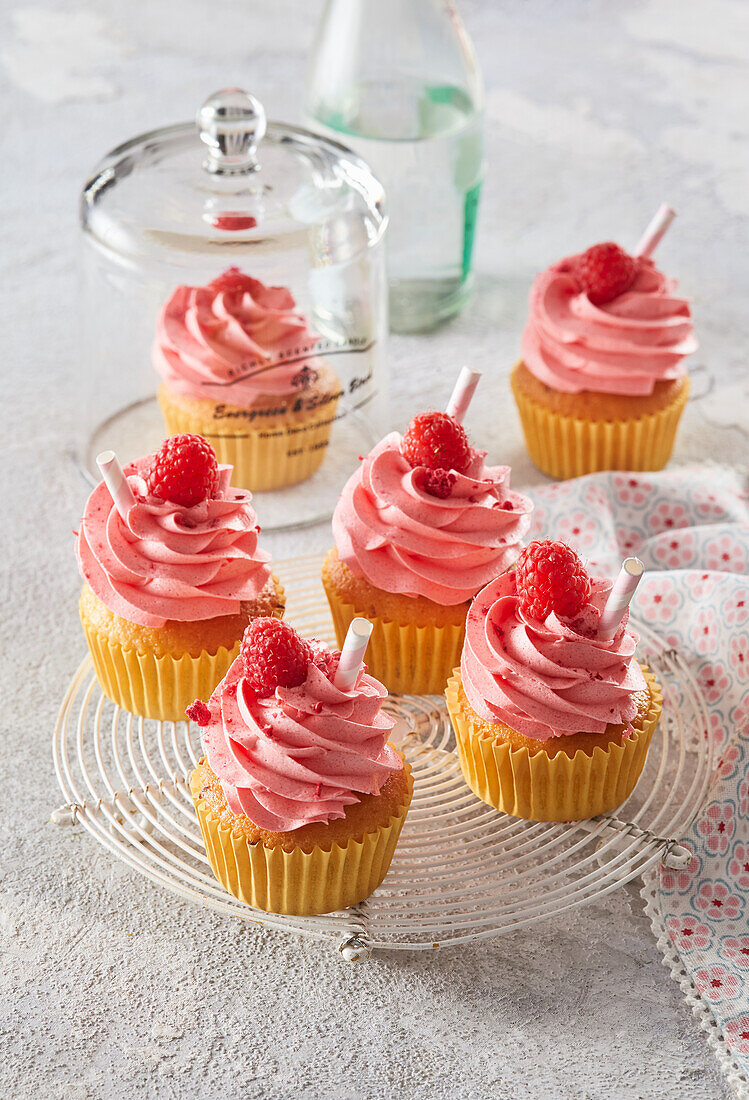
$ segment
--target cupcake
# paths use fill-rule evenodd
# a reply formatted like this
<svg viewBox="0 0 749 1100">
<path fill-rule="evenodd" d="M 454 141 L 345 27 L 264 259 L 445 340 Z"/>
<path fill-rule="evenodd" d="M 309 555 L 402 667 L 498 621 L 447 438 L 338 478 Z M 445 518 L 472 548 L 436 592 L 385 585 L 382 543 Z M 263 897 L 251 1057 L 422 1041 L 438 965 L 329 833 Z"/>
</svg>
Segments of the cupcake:
<svg viewBox="0 0 749 1100">
<path fill-rule="evenodd" d="M 312 333 L 287 288 L 269 286 L 231 267 L 205 287 L 178 286 L 160 312 L 152 354 L 154 367 L 163 380 L 157 395 L 168 433 L 200 433 L 212 444 L 220 462 L 233 465 L 233 484 L 256 491 L 282 488 L 310 478 L 322 464 L 342 390 L 335 372 L 313 351 L 318 337 Z"/>
<path fill-rule="evenodd" d="M 628 798 L 638 781 L 662 707 L 661 691 L 651 672 L 635 660 L 637 635 L 627 627 L 628 611 L 609 641 L 598 626 L 612 582 L 588 576 L 573 550 L 561 543 L 539 542 L 528 545 L 515 569 L 495 579 L 478 595 L 469 612 L 461 664 L 447 683 L 446 698 L 464 778 L 475 794 L 490 806 L 514 816 L 537 821 L 566 821 L 587 818 L 613 810 Z"/>
<path fill-rule="evenodd" d="M 512 372 L 511 383 L 530 457 L 540 470 L 558 480 L 603 470 L 657 470 L 663 468 L 672 454 L 677 427 L 690 391 L 684 359 L 697 349 L 688 299 L 678 295 L 676 282 L 664 276 L 649 257 L 628 255 L 614 243 L 604 243 L 553 265 L 537 277 L 530 292 L 529 316 L 521 342 L 522 357 Z"/>
<path fill-rule="evenodd" d="M 259 528 L 249 492 L 230 486 L 231 466 L 218 464 L 211 447 L 199 436 L 180 436 L 167 440 L 157 454 L 137 460 L 122 471 L 110 451 L 106 476 L 89 497 L 77 536 L 76 553 L 84 583 L 78 607 L 99 683 L 109 699 L 137 715 L 164 720 L 184 719 L 185 708 L 198 694 L 208 697 L 236 657 L 245 627 L 256 616 L 283 616 L 285 592 L 269 568 L 269 555 L 258 547 Z M 111 468 L 119 470 L 119 488 Z"/>
<path fill-rule="evenodd" d="M 434 412 L 414 417 L 403 437 L 396 431 L 388 435 L 365 457 L 342 491 L 332 522 L 335 545 L 325 560 L 322 575 L 339 646 L 353 617 L 362 615 L 375 625 L 367 656 L 370 671 L 392 691 L 423 694 L 441 693 L 460 656 L 470 601 L 484 585 L 514 563 L 529 525 L 532 504 L 526 497 L 510 490 L 510 468 L 485 465 L 486 452 L 471 448 L 462 426 L 446 413 Z"/>
<path fill-rule="evenodd" d="M 197 702 L 187 712 L 200 726 L 204 755 L 191 777 L 191 788 L 210 867 L 228 892 L 254 907 L 275 913 L 308 915 L 335 911 L 361 902 L 379 886 L 388 871 L 411 798 L 413 784 L 408 763 L 387 741 L 394 722 L 381 708 L 387 692 L 377 680 L 360 669 L 349 691 L 335 685 L 339 657 L 319 642 L 306 642 L 287 623 L 260 618 L 248 626 L 239 655 L 207 703 Z"/>
</svg>

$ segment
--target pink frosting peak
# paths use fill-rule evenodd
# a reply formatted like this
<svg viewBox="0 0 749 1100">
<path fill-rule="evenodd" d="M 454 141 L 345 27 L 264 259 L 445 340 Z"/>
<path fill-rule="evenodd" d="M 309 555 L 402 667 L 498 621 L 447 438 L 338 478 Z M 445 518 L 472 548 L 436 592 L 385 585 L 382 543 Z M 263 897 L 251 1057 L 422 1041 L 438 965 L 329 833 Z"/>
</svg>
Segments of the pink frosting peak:
<svg viewBox="0 0 749 1100">
<path fill-rule="evenodd" d="M 562 620 L 553 612 L 542 622 L 528 617 L 520 607 L 513 571 L 494 580 L 476 597 L 468 614 L 461 669 L 463 687 L 469 703 L 479 716 L 495 724 L 503 723 L 527 737 L 539 740 L 579 733 L 603 733 L 609 724 L 630 724 L 638 712 L 633 693 L 647 688 L 646 681 L 634 655 L 638 636 L 626 627 L 627 616 L 610 642 L 598 638 L 598 622 L 612 582 L 593 577 L 591 601 L 575 621 Z"/>
<path fill-rule="evenodd" d="M 402 759 L 386 741 L 395 721 L 380 709 L 387 693 L 382 684 L 362 671 L 351 691 L 344 692 L 334 686 L 326 671 L 326 649 L 317 642 L 315 658 L 309 665 L 306 681 L 297 688 L 276 688 L 274 695 L 260 699 L 245 681 L 242 657 L 237 658 L 209 701 L 210 718 L 202 730 L 203 747 L 209 765 L 218 778 L 231 811 L 246 815 L 259 828 L 277 832 L 291 831 L 313 822 L 327 822 L 344 816 L 346 807 L 359 801 L 360 794 L 377 794 L 390 775 L 402 768 Z"/>
<path fill-rule="evenodd" d="M 87 501 L 76 544 L 80 572 L 100 600 L 116 615 L 145 627 L 163 627 L 168 620 L 191 622 L 240 612 L 240 602 L 255 600 L 270 577 L 269 555 L 258 547 L 258 527 L 249 492 L 230 486 L 232 466 L 220 465 L 217 495 L 189 508 L 150 496 L 145 476 L 151 456 L 128 465 L 124 471 L 136 500 L 123 521 L 104 482 L 98 484 Z"/>
<path fill-rule="evenodd" d="M 269 287 L 231 267 L 215 280 L 203 287 L 178 286 L 159 314 L 152 354 L 155 369 L 173 392 L 198 399 L 205 398 L 246 408 L 267 395 L 288 395 L 302 387 L 310 370 L 319 362 L 311 356 L 318 337 L 310 330 L 303 315 L 297 311 L 292 294 L 284 287 Z"/>
<path fill-rule="evenodd" d="M 651 395 L 656 382 L 677 379 L 685 374 L 684 358 L 697 349 L 688 299 L 676 295 L 677 282 L 666 278 L 648 258 L 636 258 L 636 277 L 627 291 L 603 305 L 594 305 L 579 287 L 572 271 L 577 257 L 569 257 L 538 275 L 530 292 L 528 321 L 521 340 L 522 359 L 530 372 L 554 390 L 570 393 L 586 391 L 627 396 Z"/>
<path fill-rule="evenodd" d="M 382 439 L 346 483 L 333 515 L 333 532 L 339 556 L 352 572 L 384 591 L 415 597 L 420 595 L 442 605 L 455 605 L 471 599 L 489 580 L 510 566 L 517 558 L 530 523 L 532 504 L 528 498 L 509 489 L 510 467 L 485 467 L 485 452 L 473 450 L 470 465 L 464 473 L 452 471 L 456 478 L 450 496 L 444 499 L 430 495 L 418 486 L 425 467 L 412 468 L 402 453 L 400 433 L 394 432 Z"/>
</svg>

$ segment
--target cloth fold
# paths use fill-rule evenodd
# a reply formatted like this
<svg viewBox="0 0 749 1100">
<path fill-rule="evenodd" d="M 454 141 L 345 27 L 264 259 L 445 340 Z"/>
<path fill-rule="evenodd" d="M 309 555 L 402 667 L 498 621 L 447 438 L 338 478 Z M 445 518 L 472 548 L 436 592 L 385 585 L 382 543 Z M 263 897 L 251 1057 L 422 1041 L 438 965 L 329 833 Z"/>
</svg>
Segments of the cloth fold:
<svg viewBox="0 0 749 1100">
<path fill-rule="evenodd" d="M 605 473 L 535 489 L 529 493 L 535 504 L 529 538 L 560 538 L 574 547 L 593 573 L 614 576 L 624 556 L 637 554 L 648 568 L 636 596 L 636 615 L 678 651 L 698 681 L 706 701 L 708 724 L 702 735 L 713 739 L 716 767 L 704 805 L 683 840 L 695 855 L 683 872 L 660 867 L 658 900 L 667 931 L 700 997 L 711 1008 L 727 1046 L 739 1065 L 749 1074 L 749 480 L 736 471 L 714 466 L 692 466 L 655 474 Z"/>
</svg>

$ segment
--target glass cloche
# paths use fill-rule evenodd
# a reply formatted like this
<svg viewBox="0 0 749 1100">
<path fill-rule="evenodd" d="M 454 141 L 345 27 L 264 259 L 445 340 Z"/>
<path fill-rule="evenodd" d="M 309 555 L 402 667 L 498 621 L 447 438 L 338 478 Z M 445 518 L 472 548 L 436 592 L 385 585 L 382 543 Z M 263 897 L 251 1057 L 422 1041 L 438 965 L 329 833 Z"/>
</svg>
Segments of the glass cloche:
<svg viewBox="0 0 749 1100">
<path fill-rule="evenodd" d="M 229 88 L 210 97 L 198 112 L 197 121 L 154 130 L 114 149 L 97 168 L 80 196 L 83 234 L 83 344 L 85 371 L 81 434 L 76 450 L 83 470 L 96 479 L 95 454 L 113 448 L 123 462 L 156 449 L 165 435 L 196 431 L 211 440 L 220 461 L 234 465 L 234 482 L 257 493 L 257 510 L 264 527 L 295 526 L 329 516 L 347 476 L 382 434 L 386 383 L 385 337 L 387 324 L 383 238 L 387 225 L 383 189 L 366 164 L 344 146 L 292 126 L 266 121 L 262 104 L 244 91 Z"/>
</svg>

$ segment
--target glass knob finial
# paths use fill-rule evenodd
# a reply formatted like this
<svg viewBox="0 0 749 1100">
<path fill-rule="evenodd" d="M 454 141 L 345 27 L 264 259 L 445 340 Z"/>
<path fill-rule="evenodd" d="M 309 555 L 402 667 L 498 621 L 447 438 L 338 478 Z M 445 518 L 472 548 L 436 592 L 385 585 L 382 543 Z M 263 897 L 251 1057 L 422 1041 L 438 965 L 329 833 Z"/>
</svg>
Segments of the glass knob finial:
<svg viewBox="0 0 749 1100">
<path fill-rule="evenodd" d="M 201 139 L 210 152 L 204 163 L 206 170 L 219 174 L 236 174 L 253 172 L 259 167 L 256 155 L 257 147 L 266 132 L 266 117 L 264 108 L 258 99 L 239 88 L 222 89 L 212 95 L 204 102 L 197 115 L 197 123 Z"/>
</svg>

